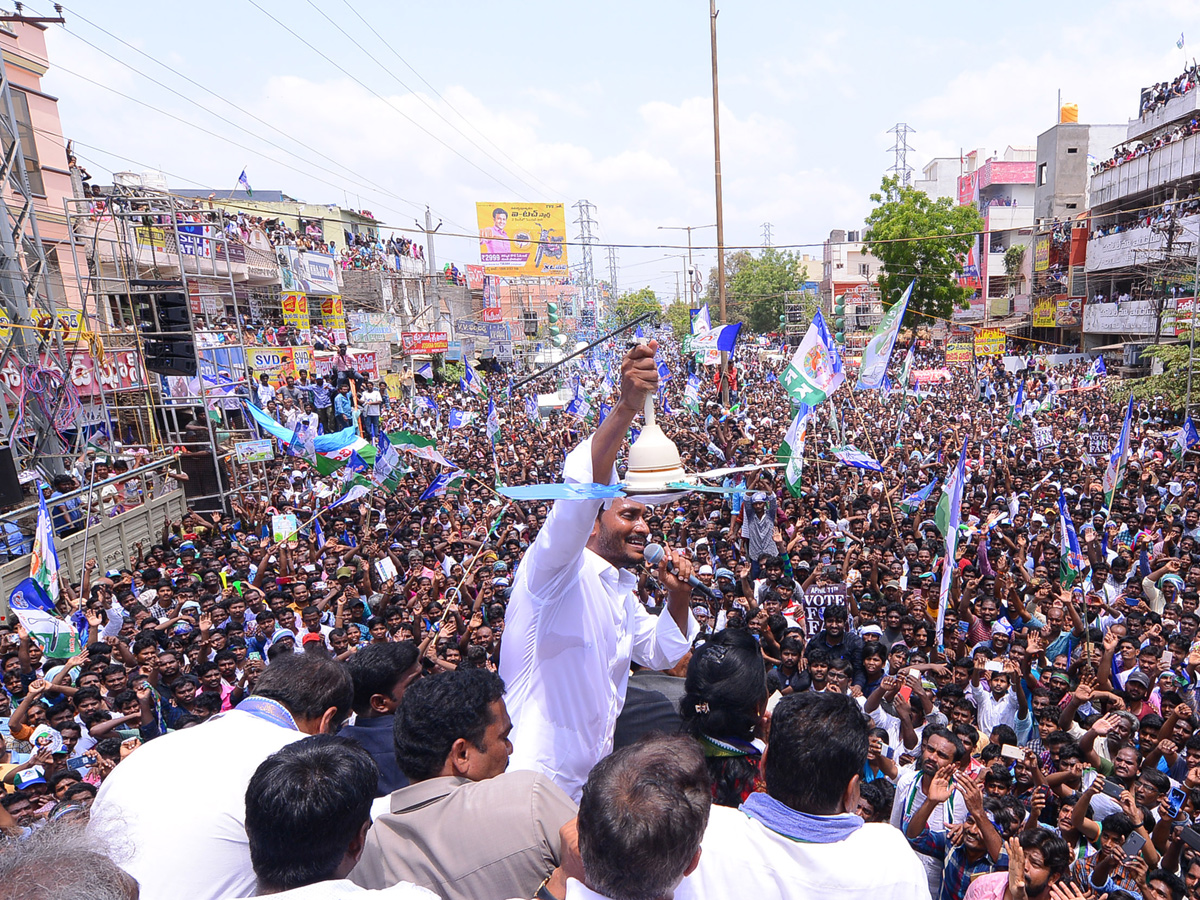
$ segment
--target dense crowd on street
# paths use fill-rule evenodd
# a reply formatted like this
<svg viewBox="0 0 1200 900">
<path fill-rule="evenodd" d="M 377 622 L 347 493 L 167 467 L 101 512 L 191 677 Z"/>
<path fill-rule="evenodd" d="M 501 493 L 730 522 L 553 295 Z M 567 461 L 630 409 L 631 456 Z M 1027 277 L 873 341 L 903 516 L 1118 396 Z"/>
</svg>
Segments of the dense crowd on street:
<svg viewBox="0 0 1200 900">
<path fill-rule="evenodd" d="M 400 447 L 398 476 L 334 505 L 355 482 L 302 453 L 225 472 L 235 491 L 225 512 L 187 511 L 117 569 L 62 573 L 61 611 L 86 624 L 76 656 L 50 659 L 24 627 L 1 626 L 0 897 L 340 897 L 367 890 L 398 897 L 656 900 L 744 895 L 965 900 L 1200 900 L 1200 720 L 1195 689 L 1200 675 L 1200 499 L 1195 452 L 1176 454 L 1178 419 L 1155 401 L 1134 404 L 1125 479 L 1108 501 L 1103 477 L 1127 410 L 1084 358 L 1055 368 L 1037 353 L 952 369 L 953 379 L 879 392 L 842 386 L 808 423 L 799 492 L 773 464 L 795 411 L 780 381 L 791 350 L 740 344 L 729 397 L 667 337 L 623 354 L 607 349 L 514 389 L 510 372 L 476 372 L 475 387 L 406 377 L 400 396 L 358 374 L 343 348 L 331 376 L 258 386 L 252 400 L 285 427 L 356 428 L 375 446 L 400 432 L 434 441 Z M 749 466 L 708 480 L 717 490 L 635 499 L 586 492 L 554 500 L 509 500 L 502 486 L 613 483 L 623 470 L 649 394 L 657 394 L 658 421 L 690 472 Z M 953 564 L 947 567 L 938 498 L 964 446 L 967 469 Z M 60 497 L 95 475 L 87 457 L 47 501 L 60 536 L 79 524 Z M 850 444 L 880 463 L 880 472 L 843 465 L 830 450 Z M 922 339 L 913 350 L 916 371 L 945 367 L 943 350 Z M 1081 558 L 1068 570 L 1063 512 L 1076 526 Z M 276 542 L 272 517 L 294 513 L 301 530 Z M 549 395 L 565 387 L 571 410 L 550 409 Z M 952 572 L 939 632 L 939 599 L 946 571 Z M 647 563 L 649 542 L 667 548 L 658 564 Z"/>
</svg>

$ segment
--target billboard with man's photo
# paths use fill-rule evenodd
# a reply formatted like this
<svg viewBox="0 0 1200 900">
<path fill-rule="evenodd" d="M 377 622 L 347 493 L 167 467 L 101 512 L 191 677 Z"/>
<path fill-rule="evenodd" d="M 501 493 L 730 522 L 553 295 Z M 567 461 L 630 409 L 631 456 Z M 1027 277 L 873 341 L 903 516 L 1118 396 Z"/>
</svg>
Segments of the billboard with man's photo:
<svg viewBox="0 0 1200 900">
<path fill-rule="evenodd" d="M 565 277 L 568 272 L 567 238 L 564 205 L 551 203 L 521 203 L 479 202 L 477 206 L 481 261 L 487 275 L 511 277 Z"/>
</svg>

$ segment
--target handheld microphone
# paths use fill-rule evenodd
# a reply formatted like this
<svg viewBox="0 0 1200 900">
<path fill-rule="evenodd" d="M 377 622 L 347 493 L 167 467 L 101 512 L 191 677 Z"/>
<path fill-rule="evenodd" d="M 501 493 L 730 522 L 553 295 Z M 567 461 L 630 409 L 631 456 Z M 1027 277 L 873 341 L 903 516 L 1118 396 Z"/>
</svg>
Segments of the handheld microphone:
<svg viewBox="0 0 1200 900">
<path fill-rule="evenodd" d="M 650 566 L 657 566 L 665 556 L 665 551 L 663 547 L 655 543 L 646 543 L 644 550 L 644 559 Z M 687 579 L 687 583 L 693 588 L 699 591 L 710 599 L 720 602 L 724 596 L 702 582 L 693 574 Z M 667 567 L 668 571 L 674 573 L 675 569 L 674 564 L 668 560 Z"/>
</svg>

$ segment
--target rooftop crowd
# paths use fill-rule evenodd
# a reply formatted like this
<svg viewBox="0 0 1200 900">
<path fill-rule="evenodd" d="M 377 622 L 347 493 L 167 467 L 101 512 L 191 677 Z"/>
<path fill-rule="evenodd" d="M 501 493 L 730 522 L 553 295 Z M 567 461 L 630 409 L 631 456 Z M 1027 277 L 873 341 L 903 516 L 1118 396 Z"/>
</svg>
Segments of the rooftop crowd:
<svg viewBox="0 0 1200 900">
<path fill-rule="evenodd" d="M 559 371 L 511 392 L 507 373 L 480 374 L 486 393 L 406 377 L 401 396 L 386 396 L 343 364 L 331 376 L 344 419 L 315 418 L 328 429 L 361 421 L 368 436 L 403 431 L 425 436 L 466 478 L 441 492 L 430 487 L 446 467 L 422 454 L 403 453 L 400 482 L 330 508 L 347 484 L 297 455 L 230 473 L 229 484 L 265 477 L 222 512 L 188 512 L 118 569 L 62 573 L 88 624 L 83 649 L 69 660 L 48 659 L 24 628 L 2 627 L 0 897 L 334 897 L 370 890 L 397 897 L 659 900 L 743 894 L 995 900 L 1200 900 L 1200 741 L 1197 699 L 1200 503 L 1194 452 L 1175 458 L 1172 413 L 1152 403 L 1135 406 L 1127 474 L 1108 508 L 1101 480 L 1126 412 L 1081 361 L 1057 368 L 1030 354 L 1017 373 L 986 359 L 916 393 L 838 390 L 808 427 L 799 497 L 776 468 L 717 476 L 725 491 L 678 494 L 644 506 L 627 498 L 509 501 L 494 486 L 612 481 L 645 396 L 658 391 L 658 420 L 690 472 L 773 463 L 794 411 L 779 380 L 784 359 L 747 339 L 736 355 L 736 387 L 726 404 L 702 370 L 697 412 L 688 412 L 688 362 L 670 339 Z M 935 514 L 940 488 L 966 445 L 961 527 L 942 632 L 936 626 L 945 542 Z M 315 396 L 292 381 L 262 401 L 280 422 L 296 421 Z M 1083 571 L 1063 583 L 1059 491 L 1078 531 Z M 588 400 L 584 416 L 546 410 L 545 396 L 563 384 Z M 838 464 L 830 449 L 850 443 L 881 463 L 881 473 Z M 276 543 L 270 517 L 294 513 L 301 523 L 320 522 Z M 915 367 L 942 368 L 942 349 L 921 340 Z M 660 564 L 645 562 L 648 541 L 668 548 Z M 498 408 L 499 432 L 488 438 L 489 403 Z"/>
</svg>

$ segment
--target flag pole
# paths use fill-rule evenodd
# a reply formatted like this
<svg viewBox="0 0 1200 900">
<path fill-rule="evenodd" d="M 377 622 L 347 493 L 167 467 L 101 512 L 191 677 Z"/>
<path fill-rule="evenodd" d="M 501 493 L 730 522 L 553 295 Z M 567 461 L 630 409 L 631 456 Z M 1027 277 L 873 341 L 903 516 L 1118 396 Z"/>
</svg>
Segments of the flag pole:
<svg viewBox="0 0 1200 900">
<path fill-rule="evenodd" d="M 854 409 L 860 425 L 863 429 L 876 460 L 882 464 L 877 450 L 875 446 L 869 430 L 863 422 L 861 412 L 858 407 L 854 395 L 854 391 L 850 392 L 851 403 Z M 898 538 L 903 538 L 898 529 L 898 524 L 890 495 L 885 486 L 884 491 L 892 521 L 892 528 Z"/>
<path fill-rule="evenodd" d="M 94 473 L 97 457 L 93 457 L 91 464 L 88 483 L 89 487 L 87 509 L 85 517 L 84 539 L 82 549 L 82 566 L 80 580 L 81 586 L 86 568 L 91 512 L 94 493 Z"/>
</svg>

